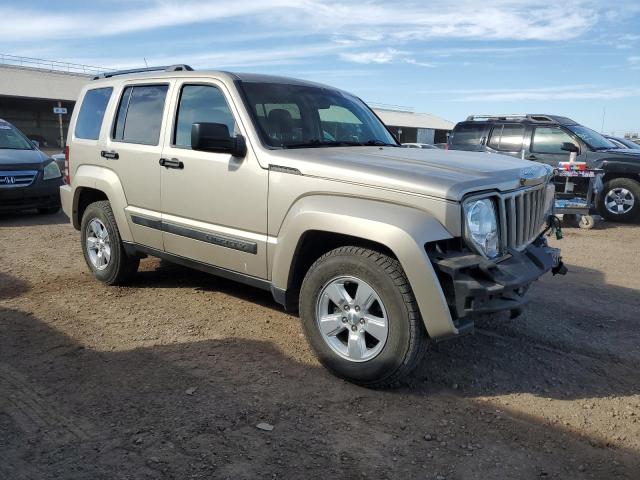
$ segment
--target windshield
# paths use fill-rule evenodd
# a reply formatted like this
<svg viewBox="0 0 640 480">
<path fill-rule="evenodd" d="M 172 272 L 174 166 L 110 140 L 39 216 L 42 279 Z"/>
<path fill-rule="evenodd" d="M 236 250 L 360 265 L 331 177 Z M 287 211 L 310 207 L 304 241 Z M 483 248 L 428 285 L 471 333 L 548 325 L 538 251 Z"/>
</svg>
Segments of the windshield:
<svg viewBox="0 0 640 480">
<path fill-rule="evenodd" d="M 343 146 L 382 145 L 399 145 L 381 122 L 360 99 L 333 89 L 301 85 L 270 83 L 244 82 L 240 86 L 245 95 L 245 101 L 264 143 L 270 147 L 291 148 L 309 148 Z"/>
<path fill-rule="evenodd" d="M 26 150 L 30 150 L 34 148 L 33 144 L 19 131 L 6 122 L 0 122 L 0 149 Z"/>
<path fill-rule="evenodd" d="M 617 148 L 617 146 L 598 133 L 586 127 L 579 125 L 570 125 L 566 127 L 584 141 L 588 145 L 595 150 L 604 150 Z"/>
</svg>

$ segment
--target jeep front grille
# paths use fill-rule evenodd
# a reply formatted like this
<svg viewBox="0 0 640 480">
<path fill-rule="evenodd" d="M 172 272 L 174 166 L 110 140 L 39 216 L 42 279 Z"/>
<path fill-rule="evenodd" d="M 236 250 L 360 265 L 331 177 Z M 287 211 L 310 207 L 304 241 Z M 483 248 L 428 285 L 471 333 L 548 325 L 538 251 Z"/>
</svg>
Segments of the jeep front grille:
<svg viewBox="0 0 640 480">
<path fill-rule="evenodd" d="M 546 188 L 546 182 L 534 187 L 501 194 L 498 199 L 500 215 L 501 243 L 502 249 L 512 248 L 518 250 L 524 250 L 541 232 L 546 220 L 544 216 Z"/>
<path fill-rule="evenodd" d="M 0 171 L 0 188 L 11 188 L 26 187 L 32 184 L 38 172 L 34 170 L 17 170 L 13 171 Z"/>
</svg>

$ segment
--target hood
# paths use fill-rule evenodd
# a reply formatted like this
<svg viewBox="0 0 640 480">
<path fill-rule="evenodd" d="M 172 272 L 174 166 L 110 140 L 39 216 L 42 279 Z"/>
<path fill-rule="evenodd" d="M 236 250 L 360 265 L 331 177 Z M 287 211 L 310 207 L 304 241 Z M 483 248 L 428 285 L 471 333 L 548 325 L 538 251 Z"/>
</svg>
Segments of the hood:
<svg viewBox="0 0 640 480">
<path fill-rule="evenodd" d="M 598 151 L 597 153 L 607 154 L 608 157 L 616 157 L 618 156 L 626 158 L 629 157 L 636 158 L 640 159 L 640 149 L 625 149 L 619 148 L 621 149 L 613 149 L 602 151 Z"/>
<path fill-rule="evenodd" d="M 271 150 L 270 164 L 298 169 L 304 175 L 391 189 L 458 201 L 467 193 L 485 190 L 512 190 L 520 187 L 524 183 L 539 183 L 548 177 L 548 169 L 544 165 L 503 155 L 447 150 L 435 150 L 389 147 L 336 147 L 327 148 Z"/>
<path fill-rule="evenodd" d="M 38 169 L 45 162 L 50 159 L 38 149 L 26 150 L 0 149 L 0 170 L 28 169 Z"/>
</svg>

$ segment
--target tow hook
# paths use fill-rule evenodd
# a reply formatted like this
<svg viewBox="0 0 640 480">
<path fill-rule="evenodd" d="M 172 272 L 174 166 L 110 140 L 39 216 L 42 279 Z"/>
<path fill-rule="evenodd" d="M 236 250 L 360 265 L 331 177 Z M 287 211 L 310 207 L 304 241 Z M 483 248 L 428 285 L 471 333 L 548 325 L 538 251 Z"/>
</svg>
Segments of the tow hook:
<svg viewBox="0 0 640 480">
<path fill-rule="evenodd" d="M 560 275 L 566 275 L 568 271 L 567 267 L 564 264 L 560 258 L 558 261 L 557 265 L 553 267 L 551 271 L 554 276 L 559 274 Z"/>
</svg>

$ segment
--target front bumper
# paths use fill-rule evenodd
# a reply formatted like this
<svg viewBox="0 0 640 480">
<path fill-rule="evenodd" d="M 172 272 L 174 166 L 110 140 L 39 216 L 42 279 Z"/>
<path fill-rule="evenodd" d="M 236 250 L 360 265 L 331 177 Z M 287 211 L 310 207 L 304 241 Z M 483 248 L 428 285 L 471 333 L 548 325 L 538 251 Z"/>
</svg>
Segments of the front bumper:
<svg viewBox="0 0 640 480">
<path fill-rule="evenodd" d="M 62 179 L 41 180 L 41 172 L 39 172 L 36 180 L 29 186 L 13 188 L 0 188 L 0 211 L 5 212 L 26 210 L 37 208 L 46 208 L 60 206 L 60 201 L 59 188 L 62 183 Z"/>
<path fill-rule="evenodd" d="M 544 237 L 540 236 L 522 252 L 513 250 L 499 260 L 488 260 L 479 255 L 460 251 L 443 253 L 437 252 L 430 253 L 430 257 L 437 273 L 453 318 L 459 320 L 474 314 L 491 313 L 506 310 L 517 312 L 527 303 L 526 291 L 531 283 L 549 271 L 562 274 L 567 272 L 562 262 L 559 249 L 549 247 Z"/>
</svg>

